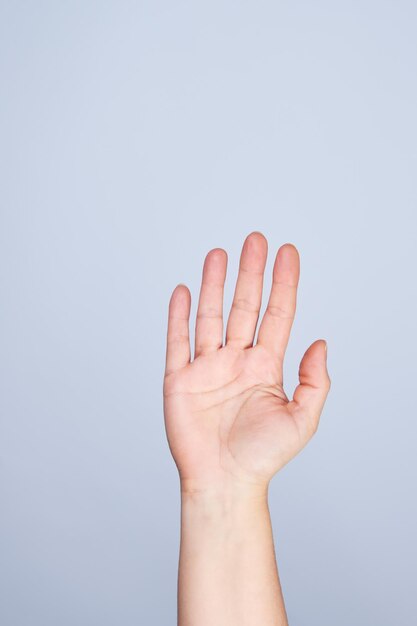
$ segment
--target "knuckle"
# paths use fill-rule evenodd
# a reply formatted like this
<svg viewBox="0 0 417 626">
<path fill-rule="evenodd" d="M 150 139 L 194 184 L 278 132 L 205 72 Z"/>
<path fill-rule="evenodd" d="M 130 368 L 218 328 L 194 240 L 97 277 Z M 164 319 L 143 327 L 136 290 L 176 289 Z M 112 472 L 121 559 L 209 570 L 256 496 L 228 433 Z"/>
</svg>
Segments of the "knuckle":
<svg viewBox="0 0 417 626">
<path fill-rule="evenodd" d="M 249 313 L 256 313 L 257 315 L 259 307 L 257 305 L 246 298 L 235 298 L 233 302 L 233 308 Z"/>
<path fill-rule="evenodd" d="M 274 318 L 287 319 L 291 320 L 294 319 L 294 312 L 291 310 L 280 306 L 274 305 L 270 305 L 267 307 L 267 311 L 270 316 Z"/>
<path fill-rule="evenodd" d="M 175 346 L 177 344 L 187 344 L 189 341 L 189 336 L 185 334 L 182 334 L 178 333 L 176 334 L 168 337 L 167 340 L 167 344 Z"/>
<path fill-rule="evenodd" d="M 196 318 L 197 320 L 208 319 L 221 319 L 222 317 L 217 307 L 211 306 L 207 306 L 199 309 L 197 313 Z"/>
</svg>

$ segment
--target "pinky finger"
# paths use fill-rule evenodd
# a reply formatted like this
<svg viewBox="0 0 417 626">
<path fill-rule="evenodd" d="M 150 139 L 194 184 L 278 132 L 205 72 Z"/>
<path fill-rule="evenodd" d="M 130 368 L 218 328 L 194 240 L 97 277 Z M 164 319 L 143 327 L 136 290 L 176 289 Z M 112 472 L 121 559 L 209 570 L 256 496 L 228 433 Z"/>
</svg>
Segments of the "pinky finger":
<svg viewBox="0 0 417 626">
<path fill-rule="evenodd" d="M 185 366 L 190 362 L 189 320 L 191 303 L 191 297 L 189 289 L 184 285 L 178 285 L 174 290 L 171 297 L 169 307 L 166 358 L 166 368 L 165 373 L 168 374 Z"/>
</svg>

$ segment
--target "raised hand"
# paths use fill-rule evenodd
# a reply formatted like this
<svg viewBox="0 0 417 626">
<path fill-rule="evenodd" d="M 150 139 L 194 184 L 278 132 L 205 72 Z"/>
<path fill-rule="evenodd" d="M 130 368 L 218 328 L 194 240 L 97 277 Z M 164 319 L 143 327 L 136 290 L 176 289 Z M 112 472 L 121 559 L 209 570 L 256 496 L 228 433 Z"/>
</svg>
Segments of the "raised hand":
<svg viewBox="0 0 417 626">
<path fill-rule="evenodd" d="M 260 310 L 268 242 L 262 234 L 255 232 L 248 236 L 243 246 L 234 298 L 227 325 L 225 342 L 223 346 L 223 294 L 228 254 L 222 249 L 211 250 L 205 260 L 195 328 L 195 355 L 191 361 L 189 326 L 191 297 L 187 286 L 178 285 L 172 295 L 169 306 L 166 365 L 164 384 L 164 403 L 165 421 L 169 445 L 180 474 L 183 490 L 199 491 L 211 488 L 220 489 L 227 484 L 265 486 L 276 472 L 300 451 L 316 431 L 321 413 L 330 385 L 326 364 L 326 341 L 316 340 L 307 350 L 300 364 L 298 385 L 291 400 L 283 390 L 283 361 L 295 313 L 297 288 L 299 277 L 299 255 L 293 244 L 285 244 L 278 251 L 274 264 L 272 286 L 266 311 L 260 324 L 256 344 L 255 335 Z"/>
</svg>

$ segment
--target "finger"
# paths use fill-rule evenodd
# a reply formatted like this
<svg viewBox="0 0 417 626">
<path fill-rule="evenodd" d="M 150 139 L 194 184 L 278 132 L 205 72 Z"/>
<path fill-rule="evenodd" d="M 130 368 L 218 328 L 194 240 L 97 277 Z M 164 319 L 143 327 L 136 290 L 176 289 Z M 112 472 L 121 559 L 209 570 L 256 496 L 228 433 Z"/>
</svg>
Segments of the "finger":
<svg viewBox="0 0 417 626">
<path fill-rule="evenodd" d="M 289 410 L 297 421 L 301 432 L 305 433 L 307 436 L 311 436 L 317 429 L 320 417 L 331 383 L 327 369 L 327 343 L 323 340 L 317 340 L 307 350 L 300 364 L 299 373 L 299 379 L 300 383 L 297 387 L 294 393 L 293 399 L 288 405 Z"/>
<path fill-rule="evenodd" d="M 278 251 L 274 265 L 272 286 L 269 300 L 259 330 L 257 342 L 275 354 L 278 358 L 283 359 L 288 342 L 295 314 L 297 290 L 300 270 L 299 255 L 296 247 L 291 244 L 284 244 Z"/>
<path fill-rule="evenodd" d="M 191 296 L 188 288 L 184 285 L 178 285 L 174 290 L 171 297 L 169 305 L 167 340 L 166 363 L 166 375 L 183 367 L 189 363 L 190 359 L 189 325 L 189 321 L 191 302 Z"/>
<path fill-rule="evenodd" d="M 217 350 L 222 346 L 223 340 L 223 300 L 224 284 L 226 276 L 227 260 L 227 255 L 225 251 L 221 249 L 214 249 L 209 252 L 204 263 L 202 281 L 196 319 L 195 346 L 195 356 Z"/>
<path fill-rule="evenodd" d="M 233 302 L 228 321 L 225 342 L 243 348 L 250 347 L 253 343 L 261 304 L 263 277 L 267 254 L 267 241 L 261 233 L 253 232 L 246 238 L 242 250 L 236 287 Z"/>
</svg>

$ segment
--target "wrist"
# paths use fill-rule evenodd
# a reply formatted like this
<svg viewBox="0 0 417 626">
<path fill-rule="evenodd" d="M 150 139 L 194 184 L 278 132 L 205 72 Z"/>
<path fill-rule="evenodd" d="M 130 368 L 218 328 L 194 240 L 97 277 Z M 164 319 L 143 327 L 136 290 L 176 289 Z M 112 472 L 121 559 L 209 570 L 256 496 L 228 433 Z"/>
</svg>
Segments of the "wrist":
<svg viewBox="0 0 417 626">
<path fill-rule="evenodd" d="M 258 483 L 242 481 L 227 478 L 220 481 L 213 482 L 188 479 L 181 479 L 181 501 L 183 506 L 191 505 L 210 509 L 225 511 L 231 510 L 235 508 L 249 507 L 266 504 L 268 497 L 268 483 Z"/>
<path fill-rule="evenodd" d="M 260 529 L 270 526 L 268 499 L 268 485 L 251 485 L 236 483 L 204 484 L 186 481 L 181 481 L 181 538 L 195 539 L 201 545 L 208 543 L 213 550 L 216 546 L 223 549 L 224 545 L 240 545 L 251 537 L 259 535 Z"/>
</svg>

